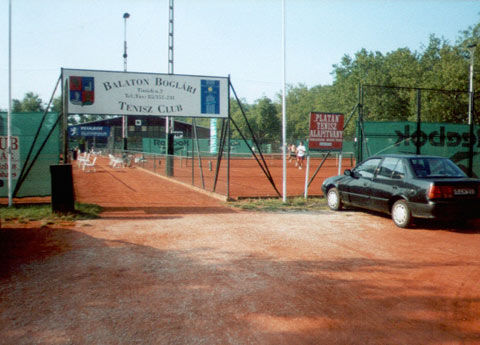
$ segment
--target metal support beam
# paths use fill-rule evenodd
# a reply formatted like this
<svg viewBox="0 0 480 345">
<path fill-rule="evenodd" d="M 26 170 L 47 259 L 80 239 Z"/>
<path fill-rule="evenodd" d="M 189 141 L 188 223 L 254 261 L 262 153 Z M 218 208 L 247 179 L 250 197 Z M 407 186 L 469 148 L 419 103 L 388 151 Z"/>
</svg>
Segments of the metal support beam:
<svg viewBox="0 0 480 345">
<path fill-rule="evenodd" d="M 358 97 L 359 97 L 358 102 L 358 121 L 357 142 L 357 154 L 356 161 L 357 159 L 357 164 L 363 160 L 363 106 L 363 88 L 362 84 L 359 84 Z"/>
<path fill-rule="evenodd" d="M 467 47 L 470 51 L 470 63 L 469 94 L 469 102 L 468 113 L 469 135 L 469 159 L 468 172 L 468 176 L 473 177 L 473 159 L 474 137 L 474 123 L 473 119 L 474 99 L 474 86 L 473 82 L 474 76 L 474 55 L 476 47 L 476 44 L 472 44 Z"/>
<path fill-rule="evenodd" d="M 416 122 L 417 120 L 417 125 L 416 134 L 417 132 L 416 141 L 416 154 L 421 154 L 421 145 L 420 141 L 421 125 L 421 90 L 417 88 L 417 115 Z"/>
</svg>

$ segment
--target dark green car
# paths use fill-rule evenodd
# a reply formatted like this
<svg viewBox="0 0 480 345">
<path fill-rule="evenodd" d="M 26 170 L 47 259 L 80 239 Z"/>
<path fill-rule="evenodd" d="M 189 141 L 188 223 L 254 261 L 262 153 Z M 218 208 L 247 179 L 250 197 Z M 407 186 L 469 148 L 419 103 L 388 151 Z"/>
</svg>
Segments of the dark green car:
<svg viewBox="0 0 480 345">
<path fill-rule="evenodd" d="M 345 170 L 344 175 L 332 177 L 325 180 L 322 186 L 322 190 L 327 199 L 328 207 L 333 210 L 340 210 L 344 204 L 390 214 L 395 224 L 400 227 L 405 228 L 411 226 L 412 217 L 462 221 L 480 216 L 480 180 L 468 177 L 457 165 L 447 158 L 432 156 L 397 154 L 370 157 L 351 170 Z"/>
</svg>

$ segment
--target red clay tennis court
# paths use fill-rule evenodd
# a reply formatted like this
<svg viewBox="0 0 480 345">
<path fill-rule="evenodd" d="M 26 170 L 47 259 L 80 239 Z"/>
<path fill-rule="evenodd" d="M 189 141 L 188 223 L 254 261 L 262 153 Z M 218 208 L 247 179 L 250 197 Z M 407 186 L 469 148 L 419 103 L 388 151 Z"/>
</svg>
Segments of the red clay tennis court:
<svg viewBox="0 0 480 345">
<path fill-rule="evenodd" d="M 263 157 L 266 168 L 262 168 L 253 156 L 232 156 L 229 161 L 224 156 L 218 168 L 218 176 L 216 182 L 217 157 L 188 158 L 175 156 L 173 160 L 173 173 L 171 177 L 175 180 L 210 191 L 214 191 L 219 194 L 234 199 L 252 197 L 280 197 L 266 175 L 270 173 L 277 190 L 281 195 L 283 186 L 283 171 L 281 154 L 268 154 Z M 316 174 L 308 189 L 308 196 L 322 196 L 321 185 L 324 179 L 338 174 L 340 161 L 338 157 L 332 156 L 326 159 L 320 169 L 318 169 L 322 162 L 324 157 L 317 156 L 310 159 L 310 167 L 308 171 L 308 182 Z M 287 162 L 287 196 L 303 196 L 306 182 L 307 160 L 305 160 L 301 170 L 295 165 L 295 161 Z M 133 165 L 160 175 L 166 176 L 165 157 L 145 154 L 136 154 L 132 158 Z M 349 156 L 341 160 L 341 170 L 351 168 L 354 163 L 354 159 Z M 228 177 L 228 164 L 230 164 L 230 172 Z M 256 157 L 263 163 L 261 157 Z"/>
</svg>

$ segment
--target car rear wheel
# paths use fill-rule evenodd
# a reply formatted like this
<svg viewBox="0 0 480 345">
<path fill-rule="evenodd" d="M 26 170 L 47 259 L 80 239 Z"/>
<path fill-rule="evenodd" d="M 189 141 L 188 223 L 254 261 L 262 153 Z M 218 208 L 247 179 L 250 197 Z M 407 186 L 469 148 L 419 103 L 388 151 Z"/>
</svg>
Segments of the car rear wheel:
<svg viewBox="0 0 480 345">
<path fill-rule="evenodd" d="M 337 211 L 341 209 L 342 208 L 342 204 L 338 190 L 339 189 L 332 187 L 334 188 L 329 189 L 327 193 L 327 201 L 328 207 L 332 210 Z"/>
<path fill-rule="evenodd" d="M 405 200 L 398 200 L 393 204 L 391 212 L 392 219 L 395 224 L 396 225 L 401 228 L 408 228 L 411 224 L 411 212 L 408 205 Z"/>
</svg>

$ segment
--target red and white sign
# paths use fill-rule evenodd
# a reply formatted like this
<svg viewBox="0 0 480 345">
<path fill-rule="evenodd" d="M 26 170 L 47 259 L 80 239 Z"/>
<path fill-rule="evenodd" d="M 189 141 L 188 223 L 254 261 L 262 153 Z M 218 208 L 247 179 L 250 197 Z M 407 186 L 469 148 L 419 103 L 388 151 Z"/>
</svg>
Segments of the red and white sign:
<svg viewBox="0 0 480 345">
<path fill-rule="evenodd" d="M 342 151 L 343 135 L 344 115 L 335 113 L 324 113 L 312 112 L 310 116 L 309 149 L 331 150 Z"/>
</svg>

